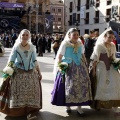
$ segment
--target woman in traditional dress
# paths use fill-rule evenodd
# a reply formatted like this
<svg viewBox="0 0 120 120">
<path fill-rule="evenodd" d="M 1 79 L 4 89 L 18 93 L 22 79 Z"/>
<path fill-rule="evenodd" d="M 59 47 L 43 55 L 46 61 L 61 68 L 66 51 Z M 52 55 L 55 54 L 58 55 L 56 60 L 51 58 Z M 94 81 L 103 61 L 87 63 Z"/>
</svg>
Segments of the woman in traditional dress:
<svg viewBox="0 0 120 120">
<path fill-rule="evenodd" d="M 91 85 L 88 71 L 87 66 L 87 62 L 84 56 L 84 47 L 80 39 L 79 38 L 79 34 L 77 29 L 73 28 L 72 28 L 67 32 L 66 36 L 61 44 L 61 45 L 58 51 L 54 67 L 54 73 L 56 77 L 55 79 L 54 88 L 52 92 L 52 99 L 51 103 L 54 105 L 61 106 L 66 106 L 66 112 L 69 113 L 71 112 L 71 107 L 69 106 L 78 106 L 77 109 L 77 113 L 82 116 L 84 113 L 80 107 L 85 105 L 85 106 L 90 104 L 91 100 Z M 59 63 L 64 62 L 68 63 L 68 69 L 64 77 L 61 73 L 58 69 L 58 63 L 61 64 Z M 65 77 L 65 81 L 64 79 Z"/>
<path fill-rule="evenodd" d="M 112 41 L 114 37 L 114 34 L 112 30 L 108 29 L 102 34 L 100 36 L 97 41 L 95 46 L 94 51 L 91 57 L 92 61 L 93 68 L 92 68 L 90 76 L 91 76 L 91 81 L 93 86 L 92 87 L 94 102 L 93 100 L 93 105 L 92 107 L 97 109 L 104 108 L 110 109 L 110 108 L 114 107 L 115 112 L 119 112 L 117 107 L 120 106 L 120 75 L 117 69 L 116 71 L 115 69 L 112 64 L 111 65 L 112 60 L 116 59 L 116 55 L 115 57 L 116 52 L 116 48 L 113 42 Z"/>
<path fill-rule="evenodd" d="M 23 29 L 20 33 L 13 48 L 8 61 L 8 64 L 12 62 L 15 67 L 15 71 L 13 75 L 11 76 L 10 83 L 9 100 L 7 101 L 8 103 L 7 109 L 0 109 L 0 112 L 2 112 L 8 115 L 9 116 L 14 116 L 12 117 L 27 115 L 27 119 L 30 120 L 34 119 L 36 116 L 36 115 L 42 107 L 42 95 L 41 84 L 40 80 L 42 79 L 42 75 L 41 74 L 39 65 L 36 58 L 36 51 L 34 46 L 31 42 L 31 35 L 29 30 L 25 29 Z"/>
</svg>

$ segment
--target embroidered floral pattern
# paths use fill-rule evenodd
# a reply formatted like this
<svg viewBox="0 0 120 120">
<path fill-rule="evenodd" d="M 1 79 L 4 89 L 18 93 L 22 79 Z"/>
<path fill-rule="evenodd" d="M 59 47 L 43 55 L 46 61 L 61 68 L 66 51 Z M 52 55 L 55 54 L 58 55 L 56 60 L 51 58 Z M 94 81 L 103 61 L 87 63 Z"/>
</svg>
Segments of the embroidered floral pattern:
<svg viewBox="0 0 120 120">
<path fill-rule="evenodd" d="M 28 72 L 21 73 L 19 70 L 16 70 L 16 75 L 11 78 L 11 84 L 12 82 L 11 86 L 10 99 L 10 108 L 15 108 L 27 106 L 31 107 L 40 108 L 40 101 L 41 103 L 40 92 L 41 92 L 40 89 L 39 81 L 37 71 L 35 70 Z"/>
<path fill-rule="evenodd" d="M 82 58 L 80 66 L 78 66 L 73 62 L 70 64 L 66 77 L 66 103 L 78 103 L 85 102 L 92 99 L 91 91 L 91 87 L 90 80 L 87 67 L 86 68 L 85 61 L 82 59 L 84 58 Z"/>
</svg>

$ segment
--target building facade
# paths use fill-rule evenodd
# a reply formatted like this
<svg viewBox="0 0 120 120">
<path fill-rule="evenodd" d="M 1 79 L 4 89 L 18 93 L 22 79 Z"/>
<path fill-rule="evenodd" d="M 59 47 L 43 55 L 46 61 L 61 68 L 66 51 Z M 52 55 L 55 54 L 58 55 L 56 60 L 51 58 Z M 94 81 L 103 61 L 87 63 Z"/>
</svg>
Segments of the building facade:
<svg viewBox="0 0 120 120">
<path fill-rule="evenodd" d="M 50 12 L 52 16 L 53 14 L 53 32 L 56 33 L 62 33 L 60 34 L 64 33 L 65 29 L 65 24 L 64 26 L 65 21 L 64 6 L 64 4 L 62 0 L 51 0 L 50 3 Z"/>
<path fill-rule="evenodd" d="M 100 34 L 107 28 L 109 24 L 108 24 L 111 19 L 114 19 L 115 21 L 119 21 L 120 9 L 120 0 L 64 0 L 65 4 L 66 12 L 66 20 L 67 30 L 72 27 L 77 27 L 81 35 L 88 34 L 90 30 L 95 30 L 99 31 Z"/>
<path fill-rule="evenodd" d="M 45 6 L 50 3 L 50 0 L 1 0 L 0 3 L 1 7 L 0 5 L 0 13 L 1 11 L 0 17 L 0 21 L 3 16 L 4 16 L 6 20 L 12 16 L 13 18 L 18 17 L 19 19 L 19 23 L 16 23 L 16 26 L 9 25 L 9 26 L 2 28 L 5 29 L 12 29 L 12 27 L 15 29 L 21 29 L 26 28 L 30 30 L 31 32 L 38 33 L 46 33 L 46 14 L 50 14 L 46 11 Z M 49 10 L 49 7 L 46 9 Z M 9 6 L 14 5 L 11 7 Z M 21 4 L 21 8 L 20 6 Z M 9 20 L 8 21 L 9 23 Z M 16 27 L 17 26 L 19 27 Z"/>
</svg>

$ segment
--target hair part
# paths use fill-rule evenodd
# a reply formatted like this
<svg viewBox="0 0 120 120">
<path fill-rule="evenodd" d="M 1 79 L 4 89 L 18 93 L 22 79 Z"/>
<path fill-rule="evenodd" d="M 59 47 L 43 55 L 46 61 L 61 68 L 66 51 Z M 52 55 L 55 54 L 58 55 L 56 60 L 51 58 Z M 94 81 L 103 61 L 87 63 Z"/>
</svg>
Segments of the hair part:
<svg viewBox="0 0 120 120">
<path fill-rule="evenodd" d="M 68 34 L 70 34 L 74 32 L 78 32 L 79 31 L 75 28 L 71 28 Z"/>
<path fill-rule="evenodd" d="M 30 35 L 30 31 L 28 29 L 24 29 L 19 33 L 22 34 L 25 32 L 28 32 Z"/>
</svg>

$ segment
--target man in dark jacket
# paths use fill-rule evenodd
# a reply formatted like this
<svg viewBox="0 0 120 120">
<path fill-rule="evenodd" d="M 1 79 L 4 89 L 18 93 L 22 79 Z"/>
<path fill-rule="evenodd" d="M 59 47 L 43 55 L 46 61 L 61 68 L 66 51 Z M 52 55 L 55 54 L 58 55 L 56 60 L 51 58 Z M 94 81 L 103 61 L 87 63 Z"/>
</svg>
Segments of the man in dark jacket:
<svg viewBox="0 0 120 120">
<path fill-rule="evenodd" d="M 91 31 L 90 32 L 89 36 L 85 41 L 85 45 L 84 43 L 85 49 L 85 56 L 87 60 L 89 66 L 90 60 L 91 54 L 92 54 L 95 43 L 94 36 L 94 30 L 93 30 Z"/>
<path fill-rule="evenodd" d="M 42 34 L 38 36 L 38 40 L 37 44 L 38 48 L 38 56 L 43 56 L 43 38 Z"/>
</svg>

